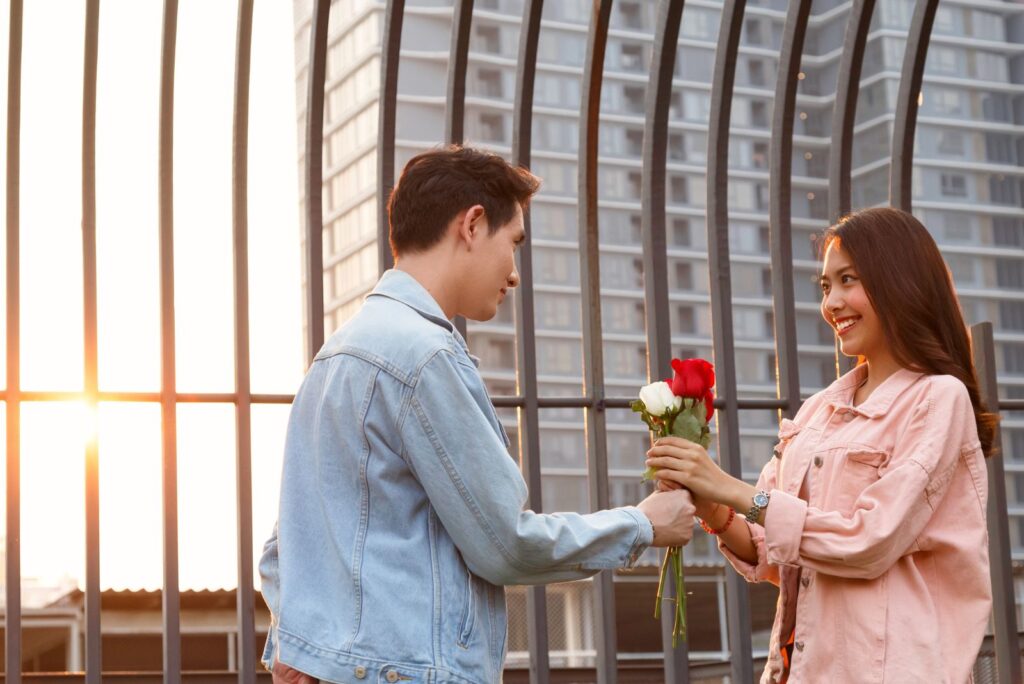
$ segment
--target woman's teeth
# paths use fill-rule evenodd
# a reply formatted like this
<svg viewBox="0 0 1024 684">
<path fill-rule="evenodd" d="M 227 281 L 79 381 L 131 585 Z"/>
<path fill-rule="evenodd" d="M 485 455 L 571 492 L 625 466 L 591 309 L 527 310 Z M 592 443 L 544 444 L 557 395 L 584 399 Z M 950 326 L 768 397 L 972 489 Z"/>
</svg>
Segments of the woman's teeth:
<svg viewBox="0 0 1024 684">
<path fill-rule="evenodd" d="M 855 324 L 859 319 L 855 318 L 841 320 L 836 324 L 836 328 L 838 332 L 843 332 L 847 329 Z"/>
</svg>

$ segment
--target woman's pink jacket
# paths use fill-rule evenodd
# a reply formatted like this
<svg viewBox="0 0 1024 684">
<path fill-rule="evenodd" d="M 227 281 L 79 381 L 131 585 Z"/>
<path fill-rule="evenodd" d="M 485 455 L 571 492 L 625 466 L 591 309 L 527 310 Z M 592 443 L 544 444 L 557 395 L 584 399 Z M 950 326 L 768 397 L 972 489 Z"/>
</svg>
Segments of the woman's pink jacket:
<svg viewBox="0 0 1024 684">
<path fill-rule="evenodd" d="M 987 472 L 966 387 L 952 376 L 928 376 L 902 369 L 888 378 L 860 406 L 852 406 L 853 391 L 865 377 L 866 366 L 860 366 L 808 400 L 793 421 L 783 420 L 775 453 L 759 477 L 758 487 L 772 493 L 763 525 L 749 525 L 758 556 L 756 566 L 745 562 L 719 545 L 726 558 L 749 582 L 769 581 L 781 589 L 762 683 L 782 681 L 785 666 L 780 649 L 795 629 L 789 684 L 815 683 L 900 684 L 918 682 L 962 684 L 968 682 L 989 620 L 991 600 L 986 519 Z"/>
</svg>

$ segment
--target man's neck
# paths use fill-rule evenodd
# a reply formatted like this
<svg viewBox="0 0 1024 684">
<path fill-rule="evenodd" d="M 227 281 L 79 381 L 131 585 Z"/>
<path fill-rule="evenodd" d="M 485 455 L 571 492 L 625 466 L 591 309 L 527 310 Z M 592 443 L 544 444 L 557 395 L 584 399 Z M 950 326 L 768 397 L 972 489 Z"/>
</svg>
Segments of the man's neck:
<svg viewBox="0 0 1024 684">
<path fill-rule="evenodd" d="M 455 317 L 457 310 L 457 287 L 446 274 L 446 269 L 439 269 L 437 265 L 442 260 L 435 255 L 429 254 L 401 257 L 396 263 L 395 268 L 405 273 L 414 279 L 432 296 L 449 320 Z"/>
</svg>

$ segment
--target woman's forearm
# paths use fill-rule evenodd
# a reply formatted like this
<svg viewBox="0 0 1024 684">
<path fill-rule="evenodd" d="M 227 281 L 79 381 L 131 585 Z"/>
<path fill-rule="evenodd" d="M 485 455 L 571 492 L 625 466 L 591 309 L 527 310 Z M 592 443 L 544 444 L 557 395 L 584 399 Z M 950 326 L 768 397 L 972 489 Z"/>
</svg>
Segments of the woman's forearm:
<svg viewBox="0 0 1024 684">
<path fill-rule="evenodd" d="M 722 528 L 728 522 L 730 506 L 735 510 L 735 514 L 727 529 L 718 535 L 726 547 L 735 555 L 744 561 L 755 565 L 758 560 L 757 550 L 752 540 L 749 527 L 740 519 L 749 509 L 749 504 L 756 489 L 741 481 L 735 479 L 734 484 L 728 491 L 724 491 L 712 520 L 705 521 L 708 525 L 717 530 Z"/>
<path fill-rule="evenodd" d="M 750 535 L 750 528 L 741 521 L 742 513 L 736 511 L 730 523 L 729 519 L 729 505 L 719 505 L 713 514 L 703 521 L 714 530 L 721 530 L 728 522 L 728 527 L 717 536 L 731 552 L 744 561 L 753 564 L 757 564 L 757 552 Z"/>
</svg>

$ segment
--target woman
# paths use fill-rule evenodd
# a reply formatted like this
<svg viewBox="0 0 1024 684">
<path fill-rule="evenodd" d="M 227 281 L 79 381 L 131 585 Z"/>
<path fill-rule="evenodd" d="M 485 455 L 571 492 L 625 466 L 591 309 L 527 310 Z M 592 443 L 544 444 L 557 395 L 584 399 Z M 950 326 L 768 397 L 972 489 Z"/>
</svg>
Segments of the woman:
<svg viewBox="0 0 1024 684">
<path fill-rule="evenodd" d="M 793 421 L 782 420 L 777 448 L 753 487 L 724 473 L 700 446 L 674 438 L 661 439 L 649 452 L 648 465 L 658 467 L 659 488 L 689 487 L 707 531 L 719 536 L 719 550 L 749 582 L 769 581 L 779 586 L 780 594 L 763 682 L 967 683 L 987 625 L 991 603 L 985 515 L 987 482 L 984 458 L 992 452 L 995 419 L 980 400 L 969 340 L 948 271 L 932 238 L 915 217 L 898 210 L 882 207 L 852 214 L 825 232 L 821 313 L 838 336 L 843 354 L 860 359 L 854 369 L 805 402 Z"/>
</svg>

